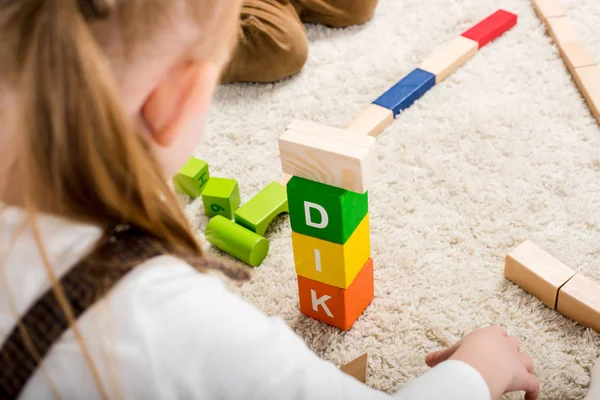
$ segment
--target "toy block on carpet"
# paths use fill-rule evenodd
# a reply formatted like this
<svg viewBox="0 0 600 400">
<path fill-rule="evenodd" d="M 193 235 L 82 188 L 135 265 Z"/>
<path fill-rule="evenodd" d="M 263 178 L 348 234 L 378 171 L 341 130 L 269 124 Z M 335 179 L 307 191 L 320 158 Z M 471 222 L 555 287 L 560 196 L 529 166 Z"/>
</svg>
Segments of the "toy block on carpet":
<svg viewBox="0 0 600 400">
<path fill-rule="evenodd" d="M 532 0 L 533 5 L 536 12 L 540 19 L 544 20 L 551 17 L 557 17 L 566 15 L 564 9 L 560 3 L 556 0 Z"/>
<path fill-rule="evenodd" d="M 191 157 L 173 179 L 174 190 L 178 193 L 187 195 L 193 199 L 197 198 L 201 195 L 204 188 L 210 179 L 209 168 L 208 164 L 204 161 L 194 157 Z"/>
<path fill-rule="evenodd" d="M 240 205 L 240 195 L 238 183 L 234 179 L 218 178 L 212 178 L 206 185 L 202 193 L 202 197 L 206 215 L 210 217 L 221 215 L 229 219 L 233 218 L 234 213 Z"/>
<path fill-rule="evenodd" d="M 391 110 L 395 117 L 402 111 L 409 107 L 435 85 L 435 75 L 421 69 L 417 68 L 406 76 L 376 100 L 372 103 Z"/>
<path fill-rule="evenodd" d="M 360 193 L 366 192 L 371 183 L 374 170 L 375 156 L 374 149 L 375 139 L 370 137 L 349 132 L 345 136 L 353 135 L 357 142 L 359 140 L 369 145 L 349 143 L 351 139 L 339 140 L 338 135 L 327 132 L 322 135 L 315 135 L 291 130 L 287 130 L 279 139 L 280 156 L 283 172 L 288 174 L 297 176 Z"/>
<path fill-rule="evenodd" d="M 580 42 L 580 39 L 569 17 L 565 16 L 555 17 L 547 19 L 546 24 L 547 22 L 548 29 L 555 43 L 560 47 L 561 47 L 567 43 L 576 42 Z"/>
<path fill-rule="evenodd" d="M 462 36 L 478 42 L 479 46 L 477 47 L 480 49 L 489 43 L 502 35 L 516 25 L 518 17 L 514 14 L 503 10 L 499 10 L 462 34 Z"/>
<path fill-rule="evenodd" d="M 308 316 L 343 330 L 348 330 L 371 302 L 374 296 L 373 260 L 369 259 L 360 271 L 350 286 L 346 289 L 342 289 L 312 280 L 298 275 L 298 286 L 301 312 Z"/>
<path fill-rule="evenodd" d="M 571 42 L 563 44 L 560 48 L 561 55 L 567 66 L 571 74 L 575 74 L 576 69 L 583 67 L 589 67 L 597 64 L 592 55 L 587 49 L 581 42 Z"/>
<path fill-rule="evenodd" d="M 345 244 L 338 244 L 294 232 L 292 232 L 292 240 L 295 266 L 297 275 L 302 276 L 329 285 L 344 289 L 349 287 L 366 261 L 370 256 L 370 229 L 368 213 Z"/>
<path fill-rule="evenodd" d="M 272 182 L 254 197 L 235 212 L 234 219 L 236 223 L 264 237 L 268 227 L 275 217 L 283 213 L 288 212 L 288 203 L 286 187 L 278 182 Z"/>
<path fill-rule="evenodd" d="M 287 185 L 291 228 L 295 232 L 343 245 L 368 213 L 368 192 L 362 194 L 297 177 L 293 177 Z"/>
<path fill-rule="evenodd" d="M 341 371 L 353 377 L 363 383 L 366 383 L 368 370 L 368 354 L 366 353 L 348 363 L 340 367 Z"/>
<path fill-rule="evenodd" d="M 529 293 L 536 297 L 546 305 L 552 309 L 556 309 L 558 294 L 560 288 L 575 275 L 575 271 L 565 265 L 532 243 L 527 241 L 516 248 L 506 256 L 505 269 L 504 273 L 506 278 L 510 280 Z"/>
<path fill-rule="evenodd" d="M 576 274 L 559 290 L 557 310 L 562 314 L 586 327 L 590 327 L 600 333 L 600 285 L 588 278 L 580 274 Z"/>
<path fill-rule="evenodd" d="M 419 66 L 420 69 L 436 75 L 436 85 L 445 79 L 453 72 L 464 64 L 477 53 L 478 47 L 478 42 L 462 36 L 460 36 L 436 52 L 426 60 Z"/>
<path fill-rule="evenodd" d="M 210 243 L 221 250 L 254 267 L 260 265 L 267 255 L 269 248 L 269 242 L 263 237 L 243 227 L 220 215 L 217 215 L 208 222 L 205 232 L 205 238 Z"/>
<path fill-rule="evenodd" d="M 592 65 L 594 66 L 580 67 L 575 70 L 575 78 L 576 82 L 596 120 L 600 123 L 600 65 Z"/>
<path fill-rule="evenodd" d="M 373 136 L 373 137 L 377 136 L 393 123 L 394 119 L 394 115 L 392 111 L 376 104 L 371 104 L 348 125 L 346 129 L 353 132 L 366 135 Z"/>
</svg>

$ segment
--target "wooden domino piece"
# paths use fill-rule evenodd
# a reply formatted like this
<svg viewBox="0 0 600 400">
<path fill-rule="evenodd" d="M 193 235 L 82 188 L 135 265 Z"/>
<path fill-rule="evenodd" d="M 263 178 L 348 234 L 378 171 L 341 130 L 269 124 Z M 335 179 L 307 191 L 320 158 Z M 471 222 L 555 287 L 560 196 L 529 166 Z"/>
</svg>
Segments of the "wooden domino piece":
<svg viewBox="0 0 600 400">
<path fill-rule="evenodd" d="M 342 289 L 309 279 L 298 275 L 298 287 L 301 312 L 308 316 L 343 330 L 348 330 L 373 300 L 374 291 L 373 260 L 369 258 L 350 286 L 346 289 Z"/>
<path fill-rule="evenodd" d="M 347 288 L 352 284 L 363 265 L 370 256 L 370 232 L 369 218 L 368 213 L 344 245 L 339 244 L 297 233 L 292 231 L 292 241 L 295 265 L 297 275 L 305 277 L 325 284 L 343 289 Z"/>
<path fill-rule="evenodd" d="M 567 43 L 578 42 L 580 41 L 579 36 L 576 31 L 569 17 L 565 16 L 557 17 L 548 18 L 546 21 L 548 29 L 554 41 L 560 48 Z"/>
<path fill-rule="evenodd" d="M 575 271 L 565 265 L 532 243 L 526 241 L 511 252 L 506 256 L 504 276 L 529 293 L 536 297 L 549 307 L 556 310 L 558 294 L 560 288 L 575 275 Z"/>
<path fill-rule="evenodd" d="M 575 69 L 574 77 L 579 88 L 582 93 L 596 120 L 600 123 L 600 65 L 592 65 L 594 66 L 580 67 Z"/>
<path fill-rule="evenodd" d="M 267 255 L 269 248 L 269 242 L 263 237 L 243 227 L 220 215 L 217 215 L 208 222 L 205 232 L 205 238 L 210 243 L 221 250 L 254 267 L 260 265 Z"/>
<path fill-rule="evenodd" d="M 463 33 L 461 36 L 477 41 L 479 45 L 479 49 L 496 39 L 516 25 L 518 17 L 514 14 L 503 10 L 499 10 Z"/>
<path fill-rule="evenodd" d="M 224 178 L 211 178 L 202 192 L 202 198 L 206 215 L 210 217 L 221 215 L 229 219 L 233 218 L 235 212 L 238 208 L 240 204 L 240 193 L 238 183 L 236 180 Z"/>
<path fill-rule="evenodd" d="M 372 103 L 391 110 L 395 116 L 410 106 L 430 89 L 435 85 L 435 75 L 429 72 L 417 68 L 407 75 L 401 80 Z"/>
<path fill-rule="evenodd" d="M 191 157 L 173 179 L 173 185 L 176 192 L 180 194 L 184 194 L 194 199 L 200 196 L 205 186 L 208 182 L 210 178 L 209 167 L 206 161 L 193 157 Z"/>
<path fill-rule="evenodd" d="M 577 68 L 586 67 L 597 65 L 592 55 L 581 42 L 571 42 L 569 43 L 565 43 L 560 46 L 560 52 L 562 57 L 570 72 L 574 75 Z"/>
<path fill-rule="evenodd" d="M 286 187 L 280 183 L 276 182 L 272 182 L 254 197 L 235 212 L 234 219 L 236 223 L 262 236 L 264 236 L 268 227 L 275 217 L 283 213 L 288 212 L 288 203 Z"/>
<path fill-rule="evenodd" d="M 600 333 L 600 285 L 588 278 L 580 274 L 576 274 L 559 290 L 557 310 L 562 314 L 586 327 L 590 327 Z"/>
<path fill-rule="evenodd" d="M 282 168 L 284 173 L 305 178 L 359 193 L 365 193 L 371 185 L 375 167 L 374 138 L 346 131 L 342 140 L 336 133 L 326 133 L 322 135 L 315 135 L 288 129 L 279 139 L 279 146 Z"/>
<path fill-rule="evenodd" d="M 375 137 L 385 130 L 388 126 L 392 124 L 394 120 L 394 115 L 392 111 L 376 104 L 372 104 L 358 115 L 346 128 L 350 131 Z"/>
<path fill-rule="evenodd" d="M 436 84 L 440 83 L 453 72 L 464 64 L 477 53 L 478 47 L 478 42 L 474 40 L 460 36 L 436 52 L 422 63 L 418 68 L 436 75 Z"/>
<path fill-rule="evenodd" d="M 368 354 L 366 353 L 348 363 L 340 367 L 341 371 L 353 377 L 363 383 L 366 383 L 367 376 L 368 362 Z"/>
<path fill-rule="evenodd" d="M 561 4 L 556 0 L 532 0 L 533 5 L 536 12 L 539 17 L 544 21 L 548 18 L 554 17 L 565 16 L 565 11 Z"/>
</svg>

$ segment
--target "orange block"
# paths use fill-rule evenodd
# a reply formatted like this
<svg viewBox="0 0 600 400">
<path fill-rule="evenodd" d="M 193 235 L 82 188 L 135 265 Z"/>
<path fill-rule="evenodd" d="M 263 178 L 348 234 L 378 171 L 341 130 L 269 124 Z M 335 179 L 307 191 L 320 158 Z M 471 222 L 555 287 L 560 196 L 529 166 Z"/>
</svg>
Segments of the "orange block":
<svg viewBox="0 0 600 400">
<path fill-rule="evenodd" d="M 348 330 L 371 302 L 374 296 L 373 260 L 370 258 L 347 289 L 342 289 L 300 276 L 298 276 L 298 282 L 300 305 L 300 309 L 303 314 L 343 330 Z"/>
</svg>

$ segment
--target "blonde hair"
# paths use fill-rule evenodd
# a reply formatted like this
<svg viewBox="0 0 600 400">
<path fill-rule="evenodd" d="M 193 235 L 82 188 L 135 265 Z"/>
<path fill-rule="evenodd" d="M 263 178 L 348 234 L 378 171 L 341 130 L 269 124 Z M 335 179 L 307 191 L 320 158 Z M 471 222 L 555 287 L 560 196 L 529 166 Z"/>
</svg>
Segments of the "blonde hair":
<svg viewBox="0 0 600 400">
<path fill-rule="evenodd" d="M 127 62 L 140 54 L 142 48 L 149 48 L 156 36 L 187 21 L 196 26 L 199 40 L 193 51 L 193 58 L 224 62 L 239 12 L 239 0 L 0 0 L 0 100 L 0 110 L 6 110 L 6 103 L 17 103 L 15 115 L 2 114 L 3 124 L 10 119 L 13 130 L 0 148 L 4 169 L 0 178 L 11 176 L 11 181 L 19 183 L 17 197 L 24 207 L 55 291 L 91 369 L 102 398 L 106 393 L 73 318 L 61 288 L 45 254 L 36 221 L 36 214 L 46 212 L 109 229 L 123 223 L 139 227 L 163 242 L 173 253 L 186 258 L 201 257 L 202 251 L 175 197 L 162 176 L 159 164 L 121 104 L 114 65 Z M 5 186 L 0 181 L 0 199 L 5 198 Z"/>
</svg>

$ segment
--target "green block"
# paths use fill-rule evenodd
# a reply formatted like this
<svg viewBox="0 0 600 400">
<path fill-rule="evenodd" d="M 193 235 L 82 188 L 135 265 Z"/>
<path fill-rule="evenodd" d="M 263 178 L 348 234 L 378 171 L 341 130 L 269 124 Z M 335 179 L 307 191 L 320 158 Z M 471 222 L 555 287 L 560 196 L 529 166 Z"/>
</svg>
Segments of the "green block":
<svg viewBox="0 0 600 400">
<path fill-rule="evenodd" d="M 340 244 L 345 243 L 366 215 L 368 211 L 368 192 L 361 194 L 294 176 L 289 182 L 287 186 L 291 227 L 294 232 Z"/>
<path fill-rule="evenodd" d="M 204 161 L 192 156 L 173 179 L 174 188 L 177 193 L 184 194 L 194 199 L 200 196 L 210 177 L 208 164 Z"/>
<path fill-rule="evenodd" d="M 234 213 L 240 205 L 240 194 L 238 184 L 236 180 L 223 178 L 212 178 L 205 187 L 202 193 L 202 197 L 206 214 L 207 216 L 212 217 L 218 215 L 220 215 L 232 220 Z"/>
<path fill-rule="evenodd" d="M 248 202 L 235 212 L 234 219 L 236 223 L 262 236 L 264 236 L 267 229 L 274 218 L 281 213 L 288 212 L 288 205 L 287 194 L 285 186 L 277 182 L 272 182 Z"/>
<path fill-rule="evenodd" d="M 209 221 L 205 233 L 206 240 L 214 246 L 246 263 L 254 267 L 260 265 L 267 255 L 269 248 L 269 242 L 263 237 L 229 220 L 222 216 L 216 216 Z"/>
</svg>

